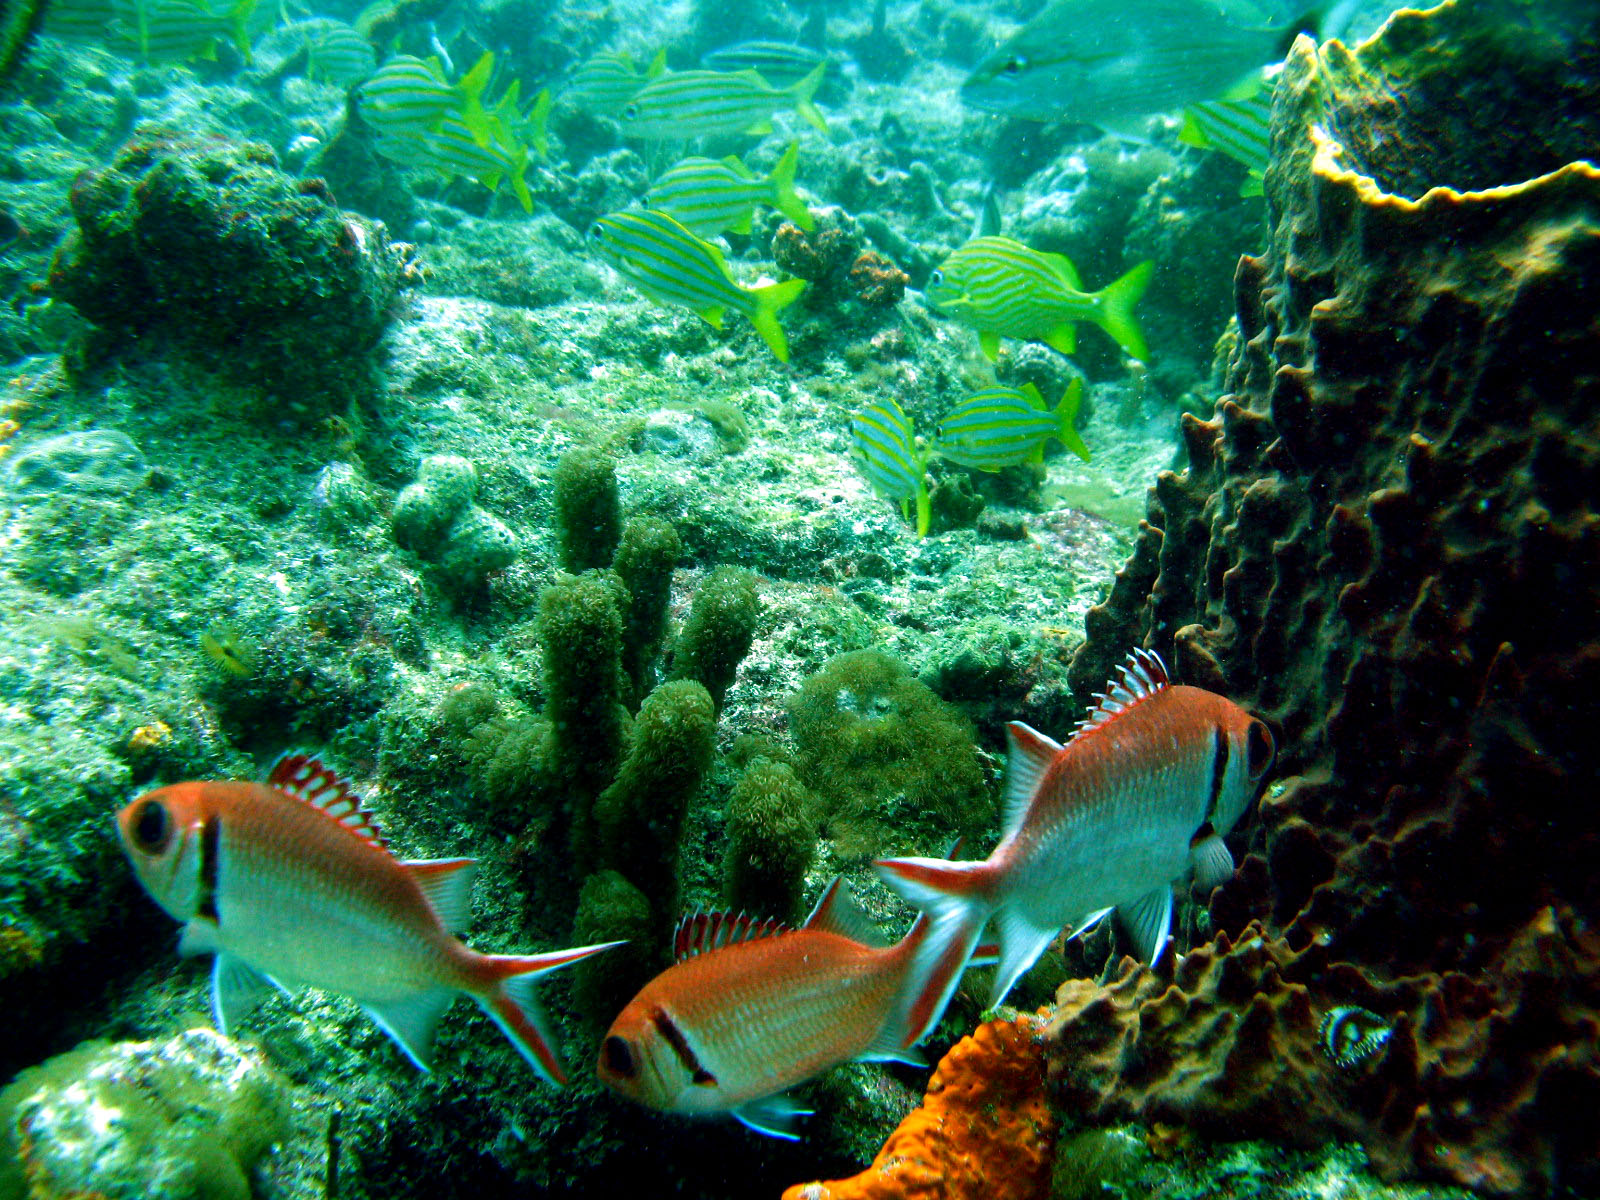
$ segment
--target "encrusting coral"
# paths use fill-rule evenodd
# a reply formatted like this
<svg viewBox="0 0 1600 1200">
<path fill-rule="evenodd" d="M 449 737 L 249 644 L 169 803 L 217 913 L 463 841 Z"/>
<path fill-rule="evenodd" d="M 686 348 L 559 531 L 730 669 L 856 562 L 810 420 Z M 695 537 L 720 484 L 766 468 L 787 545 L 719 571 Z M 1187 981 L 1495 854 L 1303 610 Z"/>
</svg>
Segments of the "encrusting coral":
<svg viewBox="0 0 1600 1200">
<path fill-rule="evenodd" d="M 1592 781 L 1600 772 L 1590 717 L 1600 686 L 1600 513 L 1600 341 L 1587 295 L 1600 264 L 1600 171 L 1589 161 L 1599 122 L 1597 15 L 1501 0 L 1400 12 L 1367 44 L 1295 48 L 1274 99 L 1275 160 L 1267 174 L 1271 246 L 1237 271 L 1239 336 L 1213 420 L 1184 419 L 1189 469 L 1159 477 L 1136 550 L 1105 604 L 1091 613 L 1073 683 L 1086 691 L 1132 643 L 1167 653 L 1183 681 L 1223 691 L 1276 727 L 1282 778 L 1244 830 L 1240 870 L 1210 898 L 1215 943 L 1188 955 L 1169 985 L 1159 968 L 1128 973 L 1104 989 L 1068 984 L 1053 1024 L 1052 1070 L 1068 1109 L 1105 1120 L 1157 1118 L 1305 1144 L 1336 1136 L 1359 1139 L 1383 1175 L 1433 1178 L 1507 1196 L 1600 1186 L 1600 934 Z M 1391 1031 L 1374 1053 L 1342 1068 L 1318 1042 L 1325 1014 L 1351 1005 Z"/>
<path fill-rule="evenodd" d="M 989 1021 L 952 1048 L 931 1076 L 923 1104 L 902 1122 L 867 1170 L 849 1180 L 797 1184 L 783 1192 L 783 1200 L 1034 1200 L 1049 1193 L 1056 1125 L 1046 1096 L 1042 1021 L 1025 1014 L 1014 1019 Z"/>
</svg>

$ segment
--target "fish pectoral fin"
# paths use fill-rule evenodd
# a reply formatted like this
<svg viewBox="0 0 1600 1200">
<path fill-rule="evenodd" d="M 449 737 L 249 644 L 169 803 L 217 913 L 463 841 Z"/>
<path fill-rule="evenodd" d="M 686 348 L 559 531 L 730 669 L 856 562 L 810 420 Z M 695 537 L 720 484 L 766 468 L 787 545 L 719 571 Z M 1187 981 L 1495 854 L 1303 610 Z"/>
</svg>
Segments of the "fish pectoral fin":
<svg viewBox="0 0 1600 1200">
<path fill-rule="evenodd" d="M 454 992 L 446 988 L 432 988 L 399 998 L 379 1002 L 365 1001 L 361 1005 L 371 1018 L 389 1035 L 412 1062 L 421 1070 L 430 1071 L 434 1036 L 439 1021 L 454 997 Z"/>
<path fill-rule="evenodd" d="M 239 958 L 224 952 L 218 952 L 214 960 L 212 976 L 212 1003 L 214 1020 L 217 1028 L 224 1036 L 230 1036 L 240 1023 L 258 1006 L 265 995 L 274 986 L 272 981 Z"/>
<path fill-rule="evenodd" d="M 751 1100 L 731 1110 L 731 1115 L 747 1127 L 764 1135 L 797 1142 L 800 1136 L 793 1130 L 800 1118 L 812 1115 L 813 1110 L 802 1108 L 786 1095 L 780 1093 Z"/>
<path fill-rule="evenodd" d="M 1208 893 L 1231 876 L 1235 869 L 1234 861 L 1223 839 L 1214 831 L 1190 847 L 1190 856 L 1196 886 L 1203 892 Z"/>
<path fill-rule="evenodd" d="M 712 306 L 697 311 L 697 315 L 714 328 L 720 330 L 723 326 L 724 308 L 720 306 Z"/>
<path fill-rule="evenodd" d="M 1116 912 L 1124 929 L 1134 941 L 1143 962 L 1153 963 L 1166 943 L 1170 934 L 1173 905 L 1173 895 L 1171 885 L 1163 885 L 1142 895 L 1131 906 L 1119 906 Z"/>
</svg>

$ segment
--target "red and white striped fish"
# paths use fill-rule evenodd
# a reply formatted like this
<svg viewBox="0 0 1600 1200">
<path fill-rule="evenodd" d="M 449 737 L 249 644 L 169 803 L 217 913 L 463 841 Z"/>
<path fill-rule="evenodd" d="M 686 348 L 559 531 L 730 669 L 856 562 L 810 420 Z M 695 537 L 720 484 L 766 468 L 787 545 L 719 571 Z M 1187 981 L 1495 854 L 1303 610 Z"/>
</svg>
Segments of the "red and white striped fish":
<svg viewBox="0 0 1600 1200">
<path fill-rule="evenodd" d="M 729 1114 L 758 1132 L 793 1140 L 795 1119 L 807 1114 L 781 1093 L 829 1067 L 854 1059 L 926 1063 L 913 1047 L 939 1020 L 973 948 L 937 942 L 928 919 L 921 918 L 903 940 L 889 947 L 857 907 L 839 878 L 835 877 L 802 928 L 721 913 L 691 915 L 681 922 L 674 939 L 677 962 L 645 986 L 614 1021 L 602 1045 L 596 1073 L 610 1088 L 650 1108 L 685 1114 Z"/>
<path fill-rule="evenodd" d="M 987 921 L 994 919 L 1000 957 L 990 1005 L 998 1004 L 1063 926 L 1082 931 L 1115 909 L 1147 960 L 1154 960 L 1169 937 L 1174 883 L 1189 873 L 1207 890 L 1231 874 L 1234 862 L 1222 839 L 1253 801 L 1274 758 L 1274 740 L 1266 725 L 1220 694 L 1171 683 L 1163 663 L 1154 652 L 1136 650 L 1064 747 L 1018 721 L 1008 725 L 1009 748 L 1002 841 L 982 863 L 913 858 L 882 860 L 876 867 L 889 886 L 931 917 L 939 938 L 973 947 Z"/>
<path fill-rule="evenodd" d="M 277 760 L 264 783 L 237 781 L 183 782 L 147 792 L 123 808 L 116 819 L 125 851 L 145 891 L 183 927 L 180 954 L 214 953 L 212 1000 L 216 1023 L 225 1035 L 254 1008 L 270 984 L 284 989 L 308 985 L 343 994 L 359 1002 L 419 1068 L 428 1069 L 436 1025 L 458 992 L 476 1000 L 541 1076 L 557 1084 L 567 1079 L 533 998 L 533 980 L 617 943 L 594 945 L 530 956 L 477 954 L 451 934 L 469 920 L 473 859 L 402 862 L 391 855 L 349 784 L 313 757 L 288 753 Z"/>
</svg>

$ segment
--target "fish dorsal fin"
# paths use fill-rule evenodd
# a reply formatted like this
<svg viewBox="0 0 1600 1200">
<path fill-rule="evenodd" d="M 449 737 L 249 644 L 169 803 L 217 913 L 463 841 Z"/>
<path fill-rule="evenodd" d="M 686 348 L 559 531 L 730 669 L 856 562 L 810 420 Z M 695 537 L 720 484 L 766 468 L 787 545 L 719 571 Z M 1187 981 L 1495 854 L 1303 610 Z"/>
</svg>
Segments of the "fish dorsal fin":
<svg viewBox="0 0 1600 1200">
<path fill-rule="evenodd" d="M 870 947 L 880 948 L 888 942 L 861 909 L 840 876 L 835 876 L 802 926 L 806 929 L 833 933 Z"/>
<path fill-rule="evenodd" d="M 1007 726 L 1008 750 L 1003 801 L 1002 837 L 1009 836 L 1020 826 L 1043 777 L 1061 749 L 1061 745 L 1022 722 L 1010 722 Z"/>
<path fill-rule="evenodd" d="M 468 858 L 433 860 L 411 860 L 400 863 L 419 887 L 439 918 L 443 927 L 453 933 L 462 931 L 470 922 L 472 886 L 476 871 L 476 860 Z"/>
<path fill-rule="evenodd" d="M 752 941 L 793 931 L 786 923 L 770 918 L 760 918 L 741 913 L 713 912 L 703 913 L 697 912 L 683 916 L 674 935 L 674 959 L 678 962 L 738 943 Z"/>
<path fill-rule="evenodd" d="M 299 752 L 286 752 L 279 757 L 268 772 L 267 785 L 321 810 L 358 836 L 380 848 L 385 846 L 377 824 L 371 814 L 362 808 L 360 799 L 349 782 L 326 766 L 316 756 Z"/>
<path fill-rule="evenodd" d="M 1083 290 L 1081 277 L 1072 261 L 1062 254 L 1045 252 L 1041 255 L 1072 289 L 1079 292 Z"/>
<path fill-rule="evenodd" d="M 1074 730 L 1074 738 L 1102 726 L 1127 711 L 1136 704 L 1167 688 L 1171 681 L 1164 663 L 1155 652 L 1136 648 L 1117 670 L 1105 693 L 1095 695 L 1096 704 Z"/>
</svg>

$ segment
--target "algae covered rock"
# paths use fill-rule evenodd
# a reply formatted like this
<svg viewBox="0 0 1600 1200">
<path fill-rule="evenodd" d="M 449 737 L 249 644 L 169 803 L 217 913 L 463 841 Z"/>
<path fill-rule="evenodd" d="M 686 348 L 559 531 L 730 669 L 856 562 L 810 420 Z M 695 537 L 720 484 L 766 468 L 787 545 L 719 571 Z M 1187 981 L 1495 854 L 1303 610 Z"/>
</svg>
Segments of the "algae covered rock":
<svg viewBox="0 0 1600 1200">
<path fill-rule="evenodd" d="M 796 746 L 796 771 L 801 781 L 824 801 L 829 833 L 846 853 L 867 855 L 910 850 L 933 852 L 953 835 L 976 836 L 990 824 L 994 814 L 969 723 L 893 657 L 870 648 L 836 655 L 789 700 L 789 715 Z"/>
<path fill-rule="evenodd" d="M 237 383 L 269 389 L 278 399 L 321 412 L 376 393 L 374 352 L 410 271 L 405 248 L 389 241 L 382 225 L 339 208 L 319 180 L 298 180 L 280 170 L 273 151 L 259 144 L 149 130 L 123 146 L 109 166 L 80 173 L 69 199 L 78 227 L 67 234 L 50 267 L 49 291 L 97 325 L 113 346 L 155 338 Z"/>
<path fill-rule="evenodd" d="M 92 1196 L 105 1200 L 250 1200 L 252 1171 L 275 1142 L 289 1134 L 290 1086 L 257 1056 L 208 1029 L 196 1027 L 164 1043 L 89 1043 L 22 1072 L 0 1095 L 0 1198 Z"/>
<path fill-rule="evenodd" d="M 441 583 L 457 594 L 468 594 L 481 589 L 490 574 L 510 566 L 518 556 L 516 536 L 503 522 L 474 504 L 479 479 L 472 463 L 456 455 L 435 455 L 421 461 L 417 480 L 400 491 L 390 523 L 397 543 L 438 564 Z"/>
</svg>

